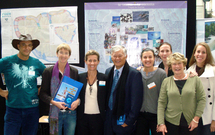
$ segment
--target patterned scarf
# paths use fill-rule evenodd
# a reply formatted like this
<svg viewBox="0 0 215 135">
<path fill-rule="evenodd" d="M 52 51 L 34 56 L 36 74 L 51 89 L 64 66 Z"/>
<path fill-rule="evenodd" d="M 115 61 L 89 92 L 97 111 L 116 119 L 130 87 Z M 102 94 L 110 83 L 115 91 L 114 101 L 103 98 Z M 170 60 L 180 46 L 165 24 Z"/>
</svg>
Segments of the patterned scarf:
<svg viewBox="0 0 215 135">
<path fill-rule="evenodd" d="M 70 77 L 70 67 L 68 63 L 66 64 L 64 72 L 62 77 L 60 81 L 59 76 L 59 72 L 58 63 L 57 61 L 53 68 L 51 82 L 51 87 L 50 85 L 51 91 L 51 97 L 54 98 L 60 85 L 60 83 L 63 78 L 63 76 L 67 76 Z M 50 108 L 49 116 L 50 130 L 50 134 L 58 134 L 58 116 L 60 109 L 57 107 L 53 105 L 51 105 Z"/>
</svg>

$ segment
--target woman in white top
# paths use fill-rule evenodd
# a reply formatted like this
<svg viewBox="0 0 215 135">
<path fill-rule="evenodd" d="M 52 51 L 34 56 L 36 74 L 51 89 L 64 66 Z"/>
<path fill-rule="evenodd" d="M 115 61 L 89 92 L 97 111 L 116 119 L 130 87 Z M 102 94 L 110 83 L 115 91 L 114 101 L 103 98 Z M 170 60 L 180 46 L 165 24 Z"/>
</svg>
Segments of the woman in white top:
<svg viewBox="0 0 215 135">
<path fill-rule="evenodd" d="M 202 117 L 199 121 L 198 128 L 198 135 L 208 135 L 215 134 L 215 88 L 215 73 L 214 60 L 212 56 L 211 51 L 207 43 L 202 42 L 200 43 L 199 43 L 195 46 L 190 60 L 189 65 L 188 73 L 191 72 L 189 71 L 196 72 L 200 78 L 204 87 L 205 92 L 206 96 L 206 105 Z"/>
<path fill-rule="evenodd" d="M 79 95 L 79 97 L 81 101 L 80 105 L 77 109 L 77 129 L 78 135 L 102 135 L 104 131 L 105 112 L 106 98 L 106 82 L 107 76 L 104 74 L 97 71 L 97 67 L 100 61 L 99 59 L 100 59 L 99 53 L 94 50 L 90 50 L 86 53 L 85 58 L 85 62 L 87 66 L 88 70 L 87 72 L 80 74 L 79 75 L 79 81 L 83 83 L 84 84 L 82 89 Z"/>
</svg>

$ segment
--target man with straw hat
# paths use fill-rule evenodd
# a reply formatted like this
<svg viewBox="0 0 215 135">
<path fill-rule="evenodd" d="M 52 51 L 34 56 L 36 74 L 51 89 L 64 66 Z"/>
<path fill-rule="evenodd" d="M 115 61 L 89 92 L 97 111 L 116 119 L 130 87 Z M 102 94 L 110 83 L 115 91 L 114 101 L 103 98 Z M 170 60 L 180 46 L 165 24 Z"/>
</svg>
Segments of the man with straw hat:
<svg viewBox="0 0 215 135">
<path fill-rule="evenodd" d="M 0 73 L 4 73 L 6 85 L 8 90 L 2 90 L 0 87 L 0 95 L 6 99 L 6 111 L 4 119 L 5 120 L 4 127 L 4 135 L 12 135 L 19 134 L 20 128 L 23 135 L 37 135 L 39 116 L 39 107 L 38 109 L 39 101 L 38 96 L 39 92 L 37 86 L 37 79 L 43 72 L 45 68 L 44 64 L 37 59 L 30 56 L 31 51 L 37 47 L 40 43 L 38 39 L 33 40 L 30 34 L 25 35 L 20 35 L 19 39 L 13 39 L 12 46 L 19 51 L 17 54 L 0 59 Z"/>
</svg>

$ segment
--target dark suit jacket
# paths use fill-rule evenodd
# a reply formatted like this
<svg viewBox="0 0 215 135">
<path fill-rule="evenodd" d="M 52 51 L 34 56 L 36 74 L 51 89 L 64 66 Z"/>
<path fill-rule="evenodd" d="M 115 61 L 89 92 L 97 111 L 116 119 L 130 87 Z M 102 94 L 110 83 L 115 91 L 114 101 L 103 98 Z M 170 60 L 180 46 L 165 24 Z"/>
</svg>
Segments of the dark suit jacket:
<svg viewBox="0 0 215 135">
<path fill-rule="evenodd" d="M 99 86 L 99 82 L 101 81 L 105 81 L 106 83 L 107 77 L 105 74 L 101 73 L 98 72 L 97 75 L 97 91 L 98 89 L 97 93 L 97 97 L 99 109 L 101 115 L 103 120 L 105 120 L 105 109 L 106 99 L 106 95 L 107 91 L 106 90 L 106 86 Z M 81 102 L 77 109 L 78 113 L 77 111 L 78 120 L 79 119 L 83 118 L 84 113 L 85 97 L 86 88 L 87 82 L 87 73 L 81 73 L 83 74 L 79 74 L 79 81 L 83 83 L 84 84 L 81 91 L 79 95 L 80 101 L 81 99 Z"/>
<path fill-rule="evenodd" d="M 129 126 L 125 128 L 124 128 L 121 126 L 117 125 L 117 120 L 116 116 L 113 116 L 111 120 L 107 118 L 105 122 L 111 124 L 114 132 L 118 134 L 127 134 L 132 132 L 133 129 L 134 131 L 134 126 L 141 108 L 143 99 L 143 85 L 141 73 L 135 69 L 131 67 L 129 67 L 129 71 L 126 83 L 125 92 L 125 106 L 124 110 L 126 117 L 125 123 Z M 112 67 L 110 68 L 108 68 L 105 73 L 107 75 L 109 74 Z M 113 104 L 115 99 L 114 99 L 116 96 L 116 91 L 114 91 L 113 96 Z M 109 99 L 109 96 L 111 95 L 108 95 L 107 99 Z M 112 133 L 108 133 L 106 134 L 110 134 Z M 109 81 L 111 80 L 106 80 Z M 110 93 L 109 91 L 108 93 Z"/>
</svg>

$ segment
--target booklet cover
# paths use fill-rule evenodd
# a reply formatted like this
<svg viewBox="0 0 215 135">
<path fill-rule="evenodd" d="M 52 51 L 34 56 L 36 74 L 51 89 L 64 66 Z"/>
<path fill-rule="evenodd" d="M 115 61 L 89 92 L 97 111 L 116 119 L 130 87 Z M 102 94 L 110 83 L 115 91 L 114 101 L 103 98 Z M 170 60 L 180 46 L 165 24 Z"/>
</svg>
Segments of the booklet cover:
<svg viewBox="0 0 215 135">
<path fill-rule="evenodd" d="M 66 76 L 64 76 L 61 83 L 59 88 L 53 100 L 56 101 L 61 102 L 65 102 L 66 104 L 65 106 L 69 108 L 71 108 L 71 106 L 72 102 L 76 100 L 77 99 L 80 92 L 83 86 L 83 84 L 73 79 Z"/>
</svg>

